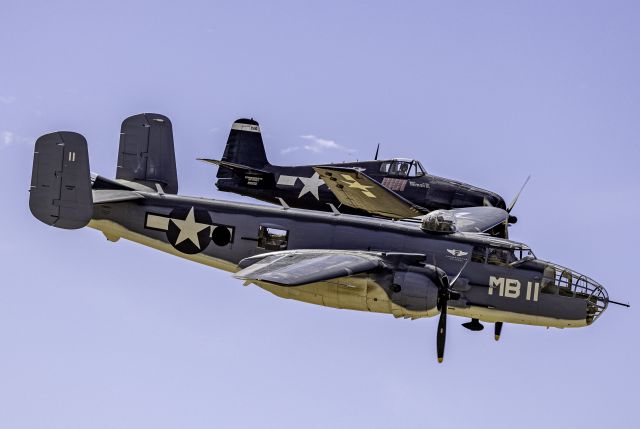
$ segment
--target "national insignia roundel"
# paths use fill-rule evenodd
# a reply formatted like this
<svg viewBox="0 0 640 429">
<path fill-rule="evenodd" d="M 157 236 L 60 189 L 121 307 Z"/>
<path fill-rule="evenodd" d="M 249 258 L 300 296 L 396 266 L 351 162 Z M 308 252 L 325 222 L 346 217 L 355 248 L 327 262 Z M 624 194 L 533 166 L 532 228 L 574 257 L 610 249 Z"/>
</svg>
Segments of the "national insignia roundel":
<svg viewBox="0 0 640 429">
<path fill-rule="evenodd" d="M 168 224 L 167 237 L 171 245 L 181 252 L 189 254 L 195 254 L 204 250 L 209 244 L 211 240 L 210 231 L 212 221 L 208 211 L 193 207 L 189 208 L 185 207 L 176 207 L 170 214 L 170 220 Z"/>
</svg>

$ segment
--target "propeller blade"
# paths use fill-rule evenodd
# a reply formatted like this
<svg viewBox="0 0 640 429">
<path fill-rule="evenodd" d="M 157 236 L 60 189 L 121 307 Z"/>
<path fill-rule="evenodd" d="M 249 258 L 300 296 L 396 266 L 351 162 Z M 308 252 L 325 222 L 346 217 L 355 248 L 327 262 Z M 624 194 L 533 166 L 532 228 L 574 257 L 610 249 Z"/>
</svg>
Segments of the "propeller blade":
<svg viewBox="0 0 640 429">
<path fill-rule="evenodd" d="M 519 191 L 511 202 L 507 209 L 507 212 L 510 213 L 515 205 L 520 195 L 527 184 L 531 177 L 531 174 L 529 174 Z"/>
<path fill-rule="evenodd" d="M 380 147 L 380 143 L 378 143 L 377 148 L 375 154 L 374 160 L 377 160 L 378 158 L 379 151 Z"/>
<path fill-rule="evenodd" d="M 442 363 L 443 361 L 445 347 L 446 335 L 446 328 L 447 306 L 447 300 L 445 299 L 441 306 L 440 315 L 438 324 L 437 339 L 437 358 L 439 363 Z"/>
<path fill-rule="evenodd" d="M 496 322 L 494 328 L 494 335 L 495 341 L 498 341 L 500 339 L 501 331 L 503 326 L 503 322 Z"/>
<path fill-rule="evenodd" d="M 471 260 L 471 258 L 470 258 L 466 260 L 461 268 L 452 281 L 450 282 L 449 287 L 453 287 L 453 286 L 459 278 L 463 271 Z"/>
</svg>

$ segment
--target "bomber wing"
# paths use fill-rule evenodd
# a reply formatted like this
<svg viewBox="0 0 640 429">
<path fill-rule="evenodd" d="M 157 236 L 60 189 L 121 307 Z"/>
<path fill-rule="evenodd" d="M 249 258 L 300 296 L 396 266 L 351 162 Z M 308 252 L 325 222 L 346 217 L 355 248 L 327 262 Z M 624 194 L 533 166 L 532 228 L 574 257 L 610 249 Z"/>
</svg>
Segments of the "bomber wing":
<svg viewBox="0 0 640 429">
<path fill-rule="evenodd" d="M 367 211 L 372 214 L 395 219 L 411 218 L 428 213 L 428 210 L 409 201 L 398 194 L 385 187 L 364 173 L 352 168 L 325 166 L 312 167 L 342 204 Z"/>
<path fill-rule="evenodd" d="M 246 258 L 238 263 L 242 270 L 234 274 L 234 277 L 245 280 L 262 281 L 287 286 L 296 286 L 369 272 L 390 265 L 395 265 L 400 260 L 407 264 L 415 264 L 424 260 L 425 255 L 421 254 L 381 253 L 357 251 L 304 249 L 306 250 L 292 250 L 267 253 Z"/>
</svg>

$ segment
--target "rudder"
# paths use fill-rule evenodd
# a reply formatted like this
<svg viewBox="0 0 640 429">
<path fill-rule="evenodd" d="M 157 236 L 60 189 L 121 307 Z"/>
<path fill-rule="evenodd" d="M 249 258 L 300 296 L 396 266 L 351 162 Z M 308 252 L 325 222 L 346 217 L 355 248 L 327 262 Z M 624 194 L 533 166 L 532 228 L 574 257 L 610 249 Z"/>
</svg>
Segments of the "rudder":
<svg viewBox="0 0 640 429">
<path fill-rule="evenodd" d="M 174 146 L 171 121 L 166 116 L 152 113 L 143 113 L 126 118 L 122 123 L 121 128 L 116 179 L 136 182 L 154 189 L 156 183 L 161 184 L 165 193 L 178 194 L 178 182 Z"/>
<path fill-rule="evenodd" d="M 32 213 L 37 219 L 48 225 L 66 229 L 77 229 L 86 226 L 91 219 L 93 212 L 93 206 L 87 144 L 86 139 L 80 134 L 72 132 L 56 132 L 41 136 L 36 142 L 35 146 L 29 202 L 29 206 Z"/>
<path fill-rule="evenodd" d="M 260 169 L 269 164 L 262 139 L 258 122 L 252 119 L 246 119 L 242 118 L 235 121 L 232 125 L 223 156 L 222 161 Z M 233 173 L 227 168 L 220 168 L 216 177 L 228 177 Z"/>
</svg>

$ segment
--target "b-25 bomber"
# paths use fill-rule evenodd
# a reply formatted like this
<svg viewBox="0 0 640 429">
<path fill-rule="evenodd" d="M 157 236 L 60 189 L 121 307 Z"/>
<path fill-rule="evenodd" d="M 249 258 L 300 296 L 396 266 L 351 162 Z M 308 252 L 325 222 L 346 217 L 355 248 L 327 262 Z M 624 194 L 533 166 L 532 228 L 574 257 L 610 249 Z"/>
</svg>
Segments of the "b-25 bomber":
<svg viewBox="0 0 640 429">
<path fill-rule="evenodd" d="M 425 215 L 420 222 L 414 222 L 226 201 L 177 195 L 178 185 L 171 125 L 168 118 L 155 114 L 142 114 L 129 119 L 121 134 L 116 179 L 90 174 L 87 142 L 82 135 L 71 132 L 56 132 L 39 137 L 35 147 L 29 203 L 32 214 L 45 224 L 66 229 L 76 229 L 88 226 L 100 231 L 112 242 L 123 238 L 167 253 L 230 272 L 246 284 L 254 284 L 280 297 L 331 307 L 390 314 L 397 318 L 419 318 L 439 316 L 436 344 L 438 361 L 443 361 L 448 314 L 471 319 L 464 325 L 471 330 L 482 330 L 482 322 L 494 323 L 494 334 L 498 340 L 504 322 L 562 328 L 588 326 L 598 319 L 611 302 L 604 287 L 591 278 L 554 263 L 538 259 L 527 245 L 481 233 L 503 220 L 507 213 L 503 208 L 487 206 L 470 207 L 464 216 L 454 210 L 441 210 Z"/>
</svg>

